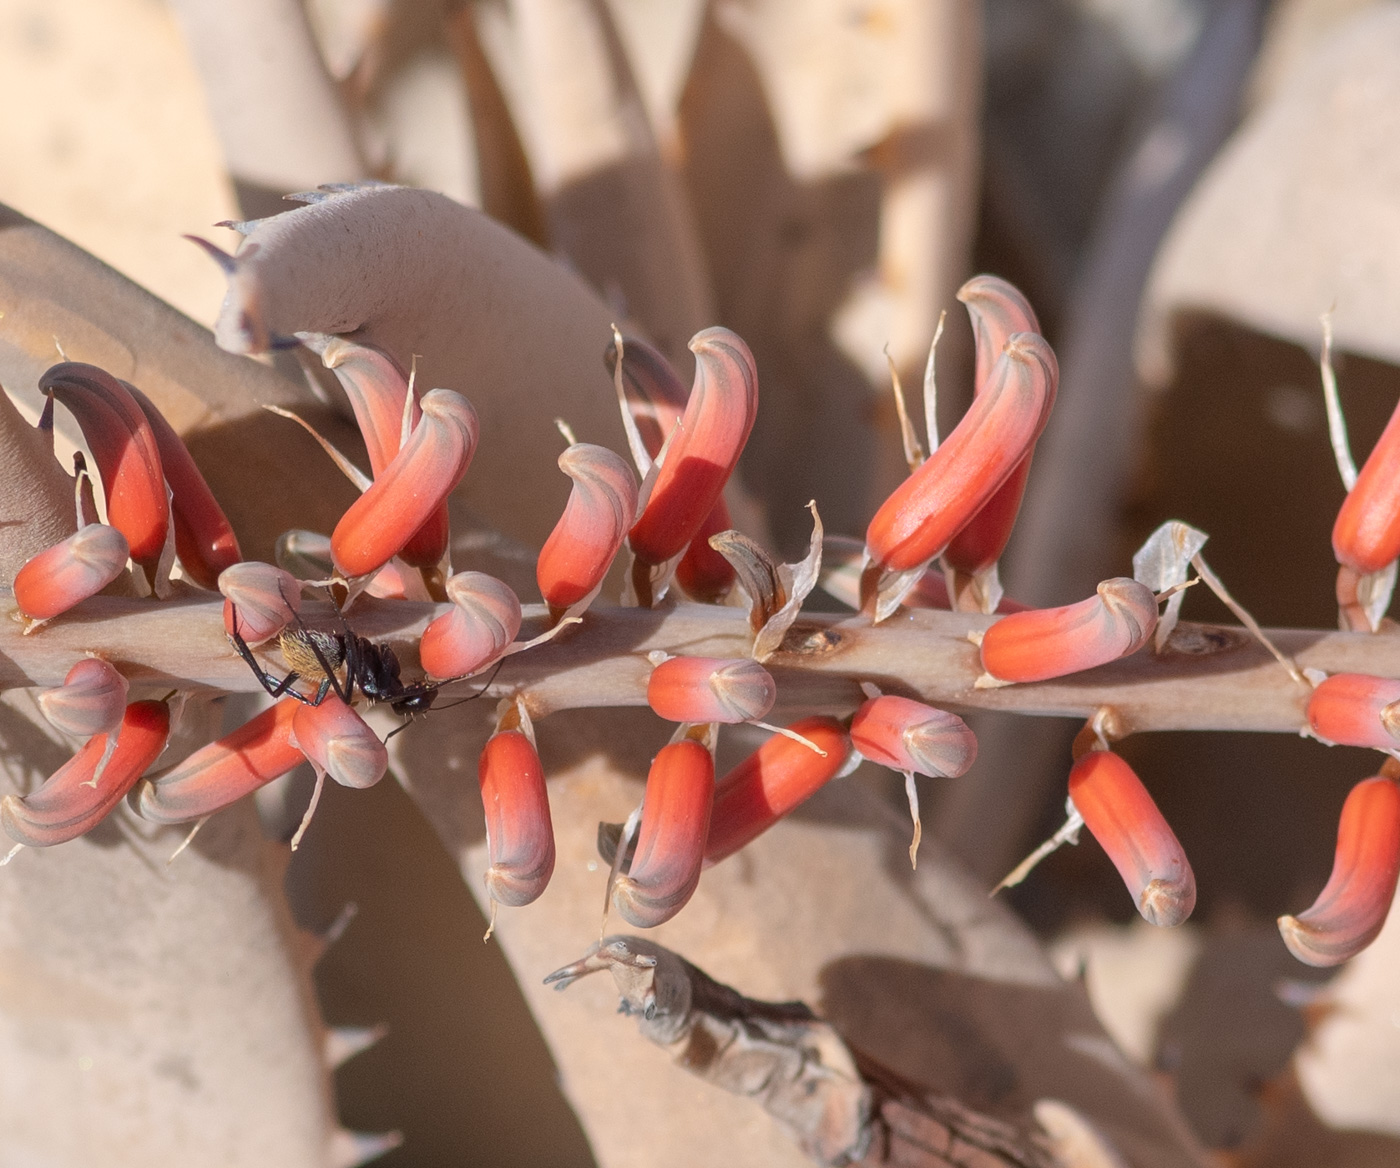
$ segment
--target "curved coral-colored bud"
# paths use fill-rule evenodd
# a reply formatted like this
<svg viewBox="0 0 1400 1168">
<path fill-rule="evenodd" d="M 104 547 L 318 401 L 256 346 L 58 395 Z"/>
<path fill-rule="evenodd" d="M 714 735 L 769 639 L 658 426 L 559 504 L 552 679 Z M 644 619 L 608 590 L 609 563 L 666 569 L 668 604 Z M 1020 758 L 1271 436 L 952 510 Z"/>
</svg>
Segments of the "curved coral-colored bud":
<svg viewBox="0 0 1400 1168">
<path fill-rule="evenodd" d="M 201 587 L 214 590 L 220 572 L 243 558 L 231 525 L 183 441 L 152 402 L 137 387 L 123 383 L 149 423 L 156 442 L 165 479 L 170 491 L 171 516 L 174 526 L 176 553 L 187 575 Z"/>
<path fill-rule="evenodd" d="M 127 538 L 131 559 L 153 573 L 165 545 L 171 517 L 158 443 L 146 415 L 123 384 L 99 367 L 77 363 L 64 363 L 51 367 L 41 378 L 38 386 L 64 404 L 76 419 L 97 464 L 105 493 L 108 521 Z"/>
<path fill-rule="evenodd" d="M 449 577 L 445 589 L 454 606 L 449 612 L 435 619 L 424 632 L 419 648 L 421 667 L 434 678 L 465 677 L 481 670 L 499 658 L 513 641 L 523 619 L 520 603 L 514 592 L 501 581 L 484 573 L 466 572 Z"/>
<path fill-rule="evenodd" d="M 967 308 L 972 326 L 975 344 L 975 393 L 981 393 L 988 386 L 996 363 L 1004 347 L 1015 333 L 1041 333 L 1039 322 L 1029 301 L 1015 286 L 1001 278 L 986 273 L 968 279 L 955 295 Z"/>
<path fill-rule="evenodd" d="M 1332 544 L 1337 561 L 1363 574 L 1378 572 L 1400 556 L 1400 404 L 1395 410 L 1343 503 L 1333 527 Z"/>
<path fill-rule="evenodd" d="M 629 873 L 617 879 L 613 893 L 614 901 L 625 920 L 637 927 L 654 927 L 671 918 L 685 905 L 698 884 L 705 852 L 715 788 L 713 756 L 703 744 L 686 738 L 661 749 L 649 770 L 636 852 Z"/>
<path fill-rule="evenodd" d="M 648 702 L 655 713 L 666 720 L 681 723 L 738 723 L 763 718 L 772 707 L 776 698 L 776 684 L 770 673 L 759 663 L 747 658 L 673 657 L 654 668 L 648 683 Z"/>
<path fill-rule="evenodd" d="M 956 715 L 911 699 L 890 695 L 867 700 L 854 715 L 850 732 L 853 745 L 864 757 L 891 769 L 937 777 L 958 777 L 965 773 L 977 758 L 977 741 L 971 729 Z"/>
<path fill-rule="evenodd" d="M 724 328 L 711 328 L 698 333 L 689 344 L 697 360 L 695 383 L 683 417 L 674 434 L 644 510 L 631 531 L 628 541 L 640 562 L 661 565 L 684 550 L 710 514 L 738 460 L 756 418 L 758 390 L 756 365 L 748 348 L 737 335 Z"/>
<path fill-rule="evenodd" d="M 170 730 L 169 707 L 162 701 L 140 701 L 125 707 L 115 746 L 100 774 L 97 768 L 106 754 L 108 734 L 94 736 L 64 765 L 28 796 L 7 795 L 0 803 L 0 821 L 9 837 L 29 847 L 44 847 L 68 841 L 92 829 L 110 813 L 164 749 Z"/>
<path fill-rule="evenodd" d="M 1309 699 L 1307 710 L 1309 726 L 1315 735 L 1331 743 L 1388 750 L 1400 748 L 1400 740 L 1389 732 L 1383 718 L 1385 709 L 1400 700 L 1400 681 L 1360 674 L 1339 673 L 1328 677 L 1316 686 Z"/>
<path fill-rule="evenodd" d="M 527 735 L 516 729 L 493 734 L 480 755 L 478 772 L 486 819 L 489 866 L 485 880 L 491 898 L 503 905 L 516 907 L 531 903 L 546 889 L 555 865 L 555 845 L 544 773 L 537 752 Z"/>
<path fill-rule="evenodd" d="M 258 644 L 275 636 L 292 623 L 301 608 L 301 583 L 287 571 L 264 562 L 246 561 L 230 566 L 221 573 L 217 581 L 218 590 L 226 597 L 223 613 L 225 631 L 231 636 L 236 630 L 249 644 Z M 234 623 L 236 612 L 237 628 Z"/>
<path fill-rule="evenodd" d="M 1286 946 L 1297 959 L 1310 965 L 1325 967 L 1338 964 L 1365 949 L 1383 928 L 1394 896 L 1400 868 L 1400 786 L 1388 777 L 1372 777 L 1357 784 L 1348 795 L 1341 813 L 1333 868 L 1329 880 L 1313 905 L 1298 916 L 1284 915 L 1277 921 Z"/>
<path fill-rule="evenodd" d="M 787 728 L 825 751 L 825 758 L 800 742 L 782 735 L 773 736 L 717 783 L 705 852 L 705 866 L 715 864 L 742 848 L 798 806 L 843 769 L 851 751 L 851 740 L 839 722 L 829 717 L 820 716 L 803 719 Z"/>
<path fill-rule="evenodd" d="M 22 614 L 36 621 L 51 619 L 99 592 L 119 576 L 126 566 L 129 550 L 127 540 L 116 528 L 101 524 L 89 524 L 72 535 L 28 560 L 16 574 L 13 587 L 16 602 Z"/>
<path fill-rule="evenodd" d="M 1182 923 L 1190 915 L 1196 900 L 1195 878 L 1182 847 L 1141 781 L 1124 760 L 1109 751 L 1095 750 L 1084 755 L 1074 764 L 1069 777 L 1069 796 L 1090 831 L 1117 868 L 1144 919 L 1152 924 L 1167 927 Z"/>
<path fill-rule="evenodd" d="M 293 742 L 311 762 L 343 786 L 362 789 L 373 786 L 385 775 L 388 764 L 388 754 L 385 745 L 354 709 L 332 693 L 328 693 L 319 704 L 314 706 L 298 703 L 293 716 Z"/>
<path fill-rule="evenodd" d="M 303 752 L 296 746 L 293 729 L 295 715 L 304 703 L 285 697 L 230 734 L 194 752 L 171 770 L 141 784 L 137 802 L 140 816 L 155 823 L 177 823 L 193 820 L 222 809 L 293 769 L 303 761 Z"/>
<path fill-rule="evenodd" d="M 637 501 L 637 482 L 627 462 L 609 449 L 590 444 L 572 444 L 561 455 L 557 464 L 574 482 L 565 510 L 542 548 L 537 564 L 537 582 L 554 619 L 593 593 L 602 582 L 621 545 L 634 518 Z"/>
<path fill-rule="evenodd" d="M 867 529 L 866 542 L 872 561 L 894 571 L 907 571 L 935 557 L 988 502 L 1032 448 L 1043 427 L 1048 404 L 1053 398 L 1058 375 L 1054 354 L 1044 339 L 1035 334 L 1016 333 L 1004 349 L 987 390 L 980 394 L 947 439 L 881 506 Z"/>
<path fill-rule="evenodd" d="M 442 507 L 469 467 L 476 446 L 479 427 L 476 411 L 463 396 L 448 390 L 434 389 L 421 400 L 422 417 L 407 441 L 379 477 L 344 514 L 332 534 L 332 553 L 337 567 L 349 577 L 368 575 L 401 551 L 418 530 Z"/>
<path fill-rule="evenodd" d="M 1155 630 L 1158 613 L 1156 599 L 1151 590 L 1129 578 L 1116 578 L 1101 582 L 1095 596 L 1075 604 L 1051 609 L 1029 610 L 1008 615 L 985 631 L 981 646 L 981 661 L 991 677 L 1008 682 L 1034 682 L 1090 669 L 1135 652 L 1145 644 Z"/>
<path fill-rule="evenodd" d="M 409 384 L 396 362 L 382 351 L 338 337 L 332 337 L 321 350 L 322 363 L 334 372 L 350 403 L 364 440 L 373 478 L 378 478 L 400 450 L 404 408 L 408 404 L 410 430 L 419 424 L 421 408 L 416 398 L 409 404 Z M 434 567 L 442 560 L 449 538 L 448 510 L 444 502 L 396 553 L 413 567 Z"/>
<path fill-rule="evenodd" d="M 97 734 L 107 734 L 121 724 L 127 706 L 128 682 L 109 662 L 98 658 L 84 658 L 73 665 L 66 676 L 63 685 L 40 692 L 37 701 L 43 714 L 50 723 L 65 733 L 84 738 Z"/>
</svg>

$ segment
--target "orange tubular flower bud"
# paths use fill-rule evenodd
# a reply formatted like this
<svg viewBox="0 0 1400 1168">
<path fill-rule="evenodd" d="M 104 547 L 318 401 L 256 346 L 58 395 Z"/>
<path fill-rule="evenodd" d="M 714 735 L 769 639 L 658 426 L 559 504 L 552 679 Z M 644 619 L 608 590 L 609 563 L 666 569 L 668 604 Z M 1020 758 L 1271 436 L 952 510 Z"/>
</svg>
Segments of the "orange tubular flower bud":
<svg viewBox="0 0 1400 1168">
<path fill-rule="evenodd" d="M 983 508 L 1031 449 L 1043 427 L 1049 402 L 1053 399 L 1058 374 L 1054 354 L 1044 339 L 1035 334 L 1017 333 L 1011 338 L 998 360 L 989 388 L 975 398 L 972 406 L 940 447 L 885 501 L 867 529 L 866 543 L 872 561 L 894 571 L 908 571 L 938 555 L 968 521 Z"/>
<path fill-rule="evenodd" d="M 360 789 L 371 787 L 381 779 L 387 771 L 388 755 L 384 744 L 353 708 L 332 693 L 328 693 L 318 705 L 312 706 L 298 703 L 292 716 L 293 742 L 313 765 L 343 786 Z"/>
<path fill-rule="evenodd" d="M 83 738 L 109 733 L 121 724 L 127 707 L 128 682 L 109 662 L 96 658 L 84 658 L 76 663 L 69 671 L 62 686 L 42 691 L 37 698 L 41 711 L 49 722 L 64 733 Z"/>
<path fill-rule="evenodd" d="M 771 709 L 776 698 L 776 682 L 763 666 L 748 658 L 730 659 L 695 657 L 675 657 L 665 661 L 654 669 L 648 684 L 648 701 L 654 712 L 664 719 L 679 723 L 737 723 L 761 719 Z"/>
<path fill-rule="evenodd" d="M 421 417 L 421 408 L 416 398 L 409 404 L 409 385 L 398 365 L 386 354 L 373 348 L 336 337 L 330 339 L 321 352 L 323 364 L 333 370 L 350 403 L 364 440 L 373 478 L 377 479 L 400 450 L 405 403 L 409 405 L 409 429 L 416 428 Z M 397 553 L 412 567 L 431 567 L 437 566 L 446 551 L 449 535 L 448 511 L 444 502 Z"/>
<path fill-rule="evenodd" d="M 177 555 L 187 575 L 201 587 L 214 591 L 220 572 L 243 559 L 232 527 L 183 441 L 151 401 L 133 385 L 123 383 L 149 423 L 156 442 L 165 479 L 170 491 L 170 502 Z"/>
<path fill-rule="evenodd" d="M 684 905 L 697 887 L 704 858 L 715 791 L 713 756 L 705 746 L 691 738 L 665 746 L 655 758 L 649 772 L 636 852 L 628 875 L 620 876 L 614 885 L 613 900 L 624 918 L 635 927 L 654 927 L 673 917 Z"/>
<path fill-rule="evenodd" d="M 399 552 L 444 503 L 466 473 L 475 450 L 479 430 L 476 411 L 464 397 L 449 390 L 435 389 L 422 397 L 422 417 L 404 445 L 383 472 L 342 517 L 332 535 L 332 553 L 337 567 L 349 577 L 364 576 L 374 571 Z"/>
<path fill-rule="evenodd" d="M 839 722 L 829 717 L 820 716 L 803 719 L 788 728 L 824 750 L 825 758 L 799 742 L 784 736 L 772 737 L 717 783 L 705 852 L 705 866 L 713 865 L 733 854 L 783 818 L 842 770 L 851 752 L 851 740 Z"/>
<path fill-rule="evenodd" d="M 1328 881 L 1315 903 L 1299 916 L 1280 916 L 1278 923 L 1285 945 L 1298 960 L 1310 965 L 1324 967 L 1336 965 L 1365 949 L 1383 928 L 1394 896 L 1400 867 L 1400 787 L 1389 777 L 1372 777 L 1357 784 L 1349 794 L 1342 809 L 1333 869 Z"/>
<path fill-rule="evenodd" d="M 854 716 L 850 731 L 852 743 L 865 758 L 900 772 L 921 774 L 933 777 L 957 777 L 966 773 L 977 757 L 976 737 L 960 717 L 920 702 L 897 696 L 885 695 L 866 701 Z"/>
<path fill-rule="evenodd" d="M 976 351 L 975 393 L 980 395 L 990 387 L 994 365 L 1011 336 L 1017 333 L 1040 333 L 1038 321 L 1028 301 L 1013 285 L 995 276 L 979 275 L 963 285 L 956 295 L 967 306 L 973 327 Z M 945 562 L 952 568 L 972 576 L 987 569 L 999 560 L 1013 529 L 1031 466 L 1031 454 L 1027 454 L 988 502 L 951 541 L 943 553 Z M 1054 385 L 1044 407 L 1047 418 L 1054 401 Z"/>
<path fill-rule="evenodd" d="M 489 866 L 485 880 L 492 900 L 512 908 L 529 904 L 543 894 L 555 865 L 555 845 L 544 773 L 537 753 L 528 736 L 519 730 L 507 730 L 493 734 L 480 755 L 478 775 L 485 810 Z"/>
<path fill-rule="evenodd" d="M 301 600 L 300 582 L 287 571 L 262 562 L 248 561 L 239 563 L 224 570 L 217 580 L 217 588 L 226 598 L 223 610 L 225 631 L 230 635 L 236 632 L 251 644 L 257 644 L 276 636 L 291 623 L 299 611 Z"/>
<path fill-rule="evenodd" d="M 1307 713 L 1310 729 L 1318 737 L 1330 743 L 1387 750 L 1400 749 L 1400 739 L 1390 733 L 1384 720 L 1384 711 L 1400 699 L 1400 681 L 1359 674 L 1342 673 L 1328 677 L 1315 687 L 1309 699 Z"/>
<path fill-rule="evenodd" d="M 124 711 L 115 747 L 100 774 L 97 769 L 107 750 L 107 734 L 92 737 L 79 752 L 33 792 L 23 797 L 9 795 L 0 800 L 0 821 L 9 837 L 29 847 L 44 847 L 68 841 L 89 831 L 110 813 L 164 749 L 170 730 L 169 708 L 164 702 L 143 701 L 130 704 Z"/>
<path fill-rule="evenodd" d="M 520 603 L 514 592 L 501 581 L 484 573 L 466 572 L 452 576 L 446 583 L 446 591 L 453 604 L 452 610 L 434 620 L 424 632 L 419 648 L 421 665 L 430 676 L 437 678 L 466 677 L 481 670 L 502 656 L 514 639 L 523 619 Z"/>
<path fill-rule="evenodd" d="M 1129 578 L 1114 578 L 1100 584 L 1095 597 L 1068 606 L 1009 614 L 985 631 L 981 645 L 981 658 L 985 671 L 1000 682 L 1035 682 L 1086 670 L 1134 653 L 1144 645 L 1155 630 L 1158 613 L 1156 599 L 1151 590 Z"/>
<path fill-rule="evenodd" d="M 109 523 L 126 537 L 132 559 L 152 577 L 164 548 L 170 523 L 170 513 L 163 467 L 156 438 L 144 413 L 123 384 L 98 367 L 76 363 L 64 363 L 52 367 L 40 378 L 40 390 L 50 393 L 69 409 L 78 423 L 96 461 L 104 489 Z"/>
<path fill-rule="evenodd" d="M 756 416 L 758 393 L 756 365 L 748 348 L 737 335 L 724 328 L 711 328 L 698 333 L 689 344 L 697 359 L 695 383 L 683 417 L 674 435 L 644 510 L 631 531 L 628 541 L 640 562 L 660 565 L 682 552 L 693 539 L 716 504 L 748 438 Z"/>
<path fill-rule="evenodd" d="M 49 620 L 99 592 L 119 576 L 126 566 L 129 553 L 127 540 L 116 528 L 101 524 L 89 524 L 72 535 L 28 560 L 14 577 L 14 596 L 21 614 L 37 622 Z"/>
<path fill-rule="evenodd" d="M 1400 556 L 1400 405 L 1398 404 L 1339 511 L 1332 533 L 1333 550 L 1338 562 L 1363 574 L 1378 572 Z"/>
<path fill-rule="evenodd" d="M 1196 895 L 1195 878 L 1181 845 L 1140 780 L 1126 762 L 1111 752 L 1093 749 L 1074 764 L 1069 777 L 1069 796 L 1087 827 L 1116 866 L 1145 921 L 1167 928 L 1184 922 L 1194 907 Z"/>
<path fill-rule="evenodd" d="M 636 511 L 637 487 L 635 476 L 625 461 L 611 450 L 591 444 L 573 444 L 564 451 L 557 463 L 574 484 L 563 514 L 544 545 L 537 563 L 537 582 L 555 621 L 572 606 L 591 596 L 601 584 L 631 526 Z"/>
<path fill-rule="evenodd" d="M 284 697 L 234 732 L 198 750 L 169 771 L 141 784 L 138 802 L 140 816 L 150 821 L 165 824 L 192 821 L 226 807 L 296 767 L 303 761 L 303 752 L 296 746 L 293 731 L 294 717 L 304 703 Z"/>
</svg>

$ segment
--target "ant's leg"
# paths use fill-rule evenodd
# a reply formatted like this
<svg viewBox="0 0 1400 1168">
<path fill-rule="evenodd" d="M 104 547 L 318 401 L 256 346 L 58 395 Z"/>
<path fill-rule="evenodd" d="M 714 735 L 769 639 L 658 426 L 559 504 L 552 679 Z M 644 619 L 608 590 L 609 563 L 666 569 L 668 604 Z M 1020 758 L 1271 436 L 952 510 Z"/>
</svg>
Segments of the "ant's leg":
<svg viewBox="0 0 1400 1168">
<path fill-rule="evenodd" d="M 229 638 L 238 653 L 248 665 L 267 693 L 275 699 L 289 693 L 293 697 L 309 704 L 315 704 L 297 691 L 291 688 L 300 676 L 295 671 L 280 680 L 262 668 L 256 659 L 249 645 L 238 630 L 238 620 L 236 606 L 231 605 L 233 624 L 233 630 Z"/>
</svg>

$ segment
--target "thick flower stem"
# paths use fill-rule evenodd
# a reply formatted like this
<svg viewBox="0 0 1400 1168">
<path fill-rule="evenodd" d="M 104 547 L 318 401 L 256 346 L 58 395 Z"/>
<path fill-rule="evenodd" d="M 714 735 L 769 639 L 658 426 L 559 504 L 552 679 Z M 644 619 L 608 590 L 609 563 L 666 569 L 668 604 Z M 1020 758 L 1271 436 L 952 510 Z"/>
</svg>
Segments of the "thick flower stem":
<svg viewBox="0 0 1400 1168">
<path fill-rule="evenodd" d="M 973 688 L 981 665 L 967 633 L 987 628 L 993 617 L 928 611 L 903 615 L 874 628 L 860 618 L 813 614 L 798 618 L 781 651 L 767 663 L 778 682 L 778 711 L 850 713 L 862 702 L 858 681 L 955 708 L 999 709 L 1025 714 L 1087 718 L 1104 705 L 1113 706 L 1126 732 L 1191 729 L 1296 732 L 1304 727 L 1307 692 L 1240 628 L 1182 624 L 1161 657 L 1145 651 L 1107 666 L 1055 681 L 987 689 Z M 197 599 L 155 602 L 96 596 L 33 636 L 23 637 L 18 623 L 0 620 L 0 688 L 59 684 L 81 654 L 97 653 L 120 665 L 133 683 L 206 687 L 233 692 L 254 691 L 259 684 L 224 638 L 220 601 Z M 537 717 L 562 709 L 646 705 L 651 651 L 735 657 L 746 654 L 751 639 L 746 613 L 735 608 L 685 604 L 668 610 L 593 609 L 580 627 L 550 643 L 508 658 L 490 686 L 494 696 L 525 691 Z M 1400 677 L 1400 637 L 1307 630 L 1270 630 L 1270 638 L 1304 668 Z M 411 674 L 417 640 L 428 622 L 448 606 L 364 599 L 348 618 L 358 634 L 392 644 Z M 307 605 L 308 622 L 334 628 L 329 605 Z M 546 618 L 542 605 L 526 607 L 526 635 Z"/>
</svg>

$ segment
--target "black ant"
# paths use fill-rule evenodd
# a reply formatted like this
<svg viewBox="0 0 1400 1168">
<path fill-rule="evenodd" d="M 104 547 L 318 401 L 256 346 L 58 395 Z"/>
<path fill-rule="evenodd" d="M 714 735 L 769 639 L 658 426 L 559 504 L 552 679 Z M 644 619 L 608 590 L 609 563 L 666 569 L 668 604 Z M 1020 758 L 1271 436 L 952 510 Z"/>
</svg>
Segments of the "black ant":
<svg viewBox="0 0 1400 1168">
<path fill-rule="evenodd" d="M 352 631 L 337 608 L 343 630 L 340 634 L 308 629 L 297 614 L 293 618 L 293 625 L 279 634 L 279 648 L 291 671 L 280 680 L 262 668 L 238 628 L 237 608 L 230 604 L 233 628 L 229 639 L 271 697 L 278 698 L 285 694 L 309 706 L 319 706 L 330 691 L 349 705 L 356 687 L 372 702 L 388 702 L 395 713 L 405 717 L 427 712 L 432 706 L 441 687 L 461 679 L 457 677 L 440 682 L 425 681 L 405 685 L 400 676 L 400 666 L 394 650 L 386 643 L 376 644 Z M 291 687 L 302 678 L 318 685 L 312 697 Z M 489 688 L 488 684 L 466 701 L 480 696 Z"/>
</svg>

